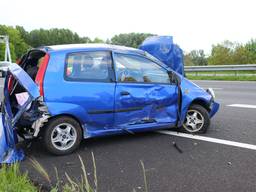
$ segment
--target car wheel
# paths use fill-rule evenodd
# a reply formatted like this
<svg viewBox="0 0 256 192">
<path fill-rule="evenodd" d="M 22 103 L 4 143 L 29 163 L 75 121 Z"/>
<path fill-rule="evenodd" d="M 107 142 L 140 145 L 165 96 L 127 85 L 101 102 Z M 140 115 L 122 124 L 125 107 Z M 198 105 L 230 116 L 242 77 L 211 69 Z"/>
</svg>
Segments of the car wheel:
<svg viewBox="0 0 256 192">
<path fill-rule="evenodd" d="M 210 124 L 210 120 L 208 111 L 202 106 L 200 105 L 190 105 L 192 106 L 188 109 L 185 120 L 183 124 L 182 129 L 184 132 L 191 133 L 205 133 L 207 130 Z"/>
<path fill-rule="evenodd" d="M 44 144 L 47 150 L 52 153 L 56 155 L 63 155 L 68 154 L 74 151 L 79 145 L 81 141 L 82 137 L 82 130 L 80 125 L 77 121 L 72 118 L 68 117 L 64 116 L 66 117 L 60 117 L 50 120 L 48 124 L 46 125 L 45 130 L 43 136 Z"/>
</svg>

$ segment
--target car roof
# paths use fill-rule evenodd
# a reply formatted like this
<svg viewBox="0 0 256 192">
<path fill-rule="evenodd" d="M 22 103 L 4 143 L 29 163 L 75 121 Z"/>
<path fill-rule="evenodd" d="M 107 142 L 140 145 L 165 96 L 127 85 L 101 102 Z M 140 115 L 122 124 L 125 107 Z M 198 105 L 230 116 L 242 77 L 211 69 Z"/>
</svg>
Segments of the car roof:
<svg viewBox="0 0 256 192">
<path fill-rule="evenodd" d="M 87 44 L 72 44 L 56 45 L 40 47 L 42 49 L 44 49 L 50 52 L 53 51 L 91 51 L 95 50 L 110 51 L 115 51 L 131 53 L 135 53 L 145 55 L 145 51 L 142 50 L 129 47 L 116 45 L 104 44 L 89 43 Z"/>
<path fill-rule="evenodd" d="M 169 67 L 158 59 L 151 55 L 145 51 L 138 49 L 130 47 L 122 46 L 118 45 L 106 44 L 89 43 L 85 44 L 67 44 L 59 45 L 45 46 L 39 47 L 33 50 L 43 50 L 49 52 L 63 52 L 61 51 L 68 52 L 73 52 L 92 51 L 114 51 L 123 53 L 132 54 L 142 55 L 153 61 L 157 63 L 165 68 L 169 68 Z"/>
</svg>

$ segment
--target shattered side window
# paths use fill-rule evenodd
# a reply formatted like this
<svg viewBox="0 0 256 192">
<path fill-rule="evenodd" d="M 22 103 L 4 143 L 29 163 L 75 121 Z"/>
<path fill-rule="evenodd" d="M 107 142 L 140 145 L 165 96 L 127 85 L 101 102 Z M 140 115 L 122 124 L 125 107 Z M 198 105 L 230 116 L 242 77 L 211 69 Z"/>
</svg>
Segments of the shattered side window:
<svg viewBox="0 0 256 192">
<path fill-rule="evenodd" d="M 109 82 L 110 80 L 110 71 L 112 63 L 112 60 L 110 52 L 102 51 L 95 51 L 91 52 L 73 53 L 68 55 L 66 62 L 65 77 L 67 80 L 82 81 L 96 81 Z"/>
<path fill-rule="evenodd" d="M 150 60 L 140 56 L 130 55 L 120 54 L 116 54 L 115 59 L 116 66 L 117 76 L 119 82 L 128 82 L 149 83 L 170 83 L 170 79 L 166 69 L 163 68 Z"/>
</svg>

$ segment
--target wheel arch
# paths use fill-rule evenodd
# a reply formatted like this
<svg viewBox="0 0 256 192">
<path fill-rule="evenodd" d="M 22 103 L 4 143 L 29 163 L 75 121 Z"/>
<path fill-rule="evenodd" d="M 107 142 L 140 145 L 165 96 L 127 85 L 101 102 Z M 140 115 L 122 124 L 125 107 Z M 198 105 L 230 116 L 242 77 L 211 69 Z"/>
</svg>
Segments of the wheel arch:
<svg viewBox="0 0 256 192">
<path fill-rule="evenodd" d="M 196 105 L 194 104 L 200 105 L 206 109 L 209 114 L 210 112 L 210 103 L 208 101 L 201 97 L 198 97 L 193 99 L 189 99 L 191 98 L 185 100 L 185 102 L 183 99 L 182 105 L 181 118 L 179 123 L 178 126 L 181 126 L 185 119 L 187 112 L 191 105 Z"/>
<path fill-rule="evenodd" d="M 210 107 L 209 102 L 208 102 L 205 100 L 201 98 L 197 98 L 193 100 L 190 104 L 188 108 L 188 110 L 191 105 L 195 105 L 195 104 L 203 106 L 209 113 L 210 111 Z"/>
<path fill-rule="evenodd" d="M 81 120 L 74 115 L 66 113 L 62 113 L 64 114 L 59 114 L 52 116 L 48 119 L 48 122 L 54 119 L 62 117 L 69 117 L 73 119 L 79 123 L 83 136 L 84 134 L 84 128 L 82 123 Z"/>
<path fill-rule="evenodd" d="M 206 102 L 208 101 L 202 98 L 196 98 L 190 102 L 186 107 L 182 121 L 182 123 L 180 126 L 183 131 L 185 130 L 185 129 L 182 124 L 185 122 L 185 120 L 187 113 L 191 107 L 192 106 L 197 106 L 196 110 L 197 108 L 198 110 L 198 106 L 199 107 L 204 110 L 206 114 L 208 113 L 207 117 L 209 117 L 207 121 L 205 121 L 206 123 L 206 127 L 204 128 L 203 126 L 202 130 L 203 128 L 202 132 L 200 129 L 200 133 L 205 133 L 207 130 L 210 124 L 210 119 L 209 114 L 211 110 L 210 109 L 210 102 Z M 202 112 L 201 114 L 203 114 Z"/>
</svg>

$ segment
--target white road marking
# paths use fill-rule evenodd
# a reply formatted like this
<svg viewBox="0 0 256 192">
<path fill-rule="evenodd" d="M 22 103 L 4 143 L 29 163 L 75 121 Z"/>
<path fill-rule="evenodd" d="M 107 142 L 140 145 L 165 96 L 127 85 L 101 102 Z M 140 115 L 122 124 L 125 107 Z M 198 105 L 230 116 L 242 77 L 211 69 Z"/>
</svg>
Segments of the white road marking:
<svg viewBox="0 0 256 192">
<path fill-rule="evenodd" d="M 240 104 L 233 104 L 229 105 L 226 105 L 230 107 L 234 107 L 247 108 L 251 108 L 256 109 L 256 105 Z"/>
<path fill-rule="evenodd" d="M 213 87 L 203 87 L 203 89 L 212 88 L 214 90 L 222 90 L 224 88 L 219 88 L 215 87 L 217 88 Z"/>
<path fill-rule="evenodd" d="M 175 136 L 187 138 L 198 140 L 209 142 L 221 144 L 226 145 L 237 147 L 243 148 L 247 149 L 256 150 L 256 145 L 255 145 L 244 143 L 237 142 L 226 140 L 214 138 L 202 136 L 189 134 L 176 132 L 172 131 L 160 130 L 162 131 L 155 131 L 162 134 L 165 134 Z"/>
</svg>

